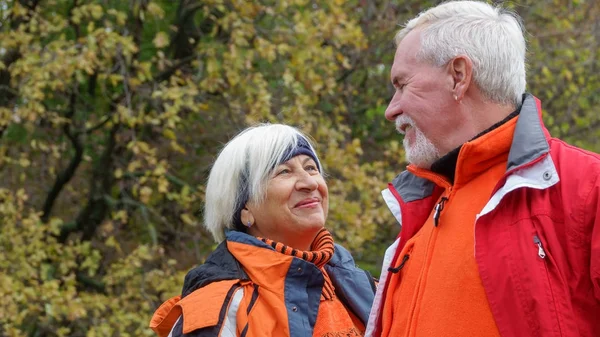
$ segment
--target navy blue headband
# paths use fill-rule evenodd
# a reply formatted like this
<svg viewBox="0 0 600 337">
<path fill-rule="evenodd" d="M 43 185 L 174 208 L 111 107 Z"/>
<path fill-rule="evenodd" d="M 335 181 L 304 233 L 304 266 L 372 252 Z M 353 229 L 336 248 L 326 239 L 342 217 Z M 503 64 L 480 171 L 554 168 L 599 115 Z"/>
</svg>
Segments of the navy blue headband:
<svg viewBox="0 0 600 337">
<path fill-rule="evenodd" d="M 321 171 L 321 167 L 316 155 L 311 148 L 307 140 L 303 136 L 298 136 L 297 143 L 295 147 L 291 147 L 287 149 L 280 163 L 277 163 L 276 166 L 287 161 L 292 158 L 299 155 L 306 155 L 312 158 L 316 164 L 320 173 Z"/>
</svg>

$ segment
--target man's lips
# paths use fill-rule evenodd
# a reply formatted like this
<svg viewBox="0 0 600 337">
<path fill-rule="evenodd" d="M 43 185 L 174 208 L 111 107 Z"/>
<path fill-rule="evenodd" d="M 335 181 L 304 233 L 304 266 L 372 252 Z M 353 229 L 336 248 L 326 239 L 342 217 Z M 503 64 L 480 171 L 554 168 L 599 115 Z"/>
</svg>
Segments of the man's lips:
<svg viewBox="0 0 600 337">
<path fill-rule="evenodd" d="M 313 207 L 319 204 L 320 203 L 320 199 L 318 198 L 308 198 L 301 201 L 294 205 L 294 208 L 300 208 Z"/>
<path fill-rule="evenodd" d="M 412 127 L 411 126 L 410 124 L 406 123 L 407 124 L 402 124 L 398 127 L 398 131 L 403 134 L 405 134 L 408 128 Z"/>
</svg>

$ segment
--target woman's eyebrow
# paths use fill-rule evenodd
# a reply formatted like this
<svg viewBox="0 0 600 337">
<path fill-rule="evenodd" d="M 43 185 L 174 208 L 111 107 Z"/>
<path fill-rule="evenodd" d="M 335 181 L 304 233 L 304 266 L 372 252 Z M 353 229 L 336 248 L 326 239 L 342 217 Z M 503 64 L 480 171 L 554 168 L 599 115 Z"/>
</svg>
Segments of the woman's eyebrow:
<svg viewBox="0 0 600 337">
<path fill-rule="evenodd" d="M 303 165 L 307 163 L 309 161 L 314 161 L 313 158 L 309 157 L 306 157 L 302 162 Z"/>
</svg>

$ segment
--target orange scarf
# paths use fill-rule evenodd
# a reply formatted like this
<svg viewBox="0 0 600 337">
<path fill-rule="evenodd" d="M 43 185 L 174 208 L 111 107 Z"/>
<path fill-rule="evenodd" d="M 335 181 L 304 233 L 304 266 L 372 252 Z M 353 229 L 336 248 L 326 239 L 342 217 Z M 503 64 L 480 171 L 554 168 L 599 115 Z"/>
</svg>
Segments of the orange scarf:
<svg viewBox="0 0 600 337">
<path fill-rule="evenodd" d="M 334 253 L 334 243 L 332 235 L 323 227 L 318 233 L 312 243 L 310 251 L 303 251 L 295 249 L 278 242 L 265 238 L 258 237 L 258 239 L 271 246 L 277 251 L 286 255 L 294 256 L 314 264 L 321 270 L 325 280 L 321 296 L 321 299 L 331 300 L 334 296 L 334 287 L 324 267 L 330 260 Z"/>
</svg>

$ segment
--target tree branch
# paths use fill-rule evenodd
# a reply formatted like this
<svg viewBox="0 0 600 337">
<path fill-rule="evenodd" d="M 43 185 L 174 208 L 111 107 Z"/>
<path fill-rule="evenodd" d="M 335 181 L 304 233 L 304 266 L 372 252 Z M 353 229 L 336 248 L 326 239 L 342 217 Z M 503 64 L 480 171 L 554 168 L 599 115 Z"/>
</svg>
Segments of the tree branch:
<svg viewBox="0 0 600 337">
<path fill-rule="evenodd" d="M 90 181 L 91 188 L 88 197 L 88 203 L 78 215 L 74 223 L 67 226 L 62 227 L 58 240 L 63 243 L 66 241 L 70 233 L 80 231 L 83 233 L 82 240 L 89 240 L 93 237 L 96 229 L 104 219 L 109 209 L 109 205 L 103 196 L 110 194 L 110 190 L 112 186 L 113 178 L 112 165 L 113 167 L 113 153 L 116 147 L 116 134 L 120 128 L 120 124 L 115 124 L 111 129 L 107 137 L 106 146 L 100 158 L 94 167 Z"/>
<path fill-rule="evenodd" d="M 195 57 L 195 55 L 190 55 L 180 60 L 176 63 L 167 69 L 163 71 L 156 76 L 156 80 L 157 82 L 161 82 L 167 80 L 174 73 L 179 69 L 190 63 Z"/>
<path fill-rule="evenodd" d="M 58 174 L 54 184 L 52 188 L 49 192 L 44 203 L 42 211 L 43 213 L 41 219 L 44 223 L 48 221 L 55 203 L 60 193 L 65 186 L 73 177 L 83 158 L 83 145 L 77 133 L 73 134 L 71 127 L 74 123 L 75 118 L 78 92 L 77 88 L 78 84 L 76 78 L 72 77 L 72 83 L 73 87 L 69 97 L 69 109 L 66 116 L 71 121 L 63 126 L 63 131 L 69 139 L 75 151 L 74 155 L 71 159 L 68 166 L 62 173 Z M 71 15 L 73 11 L 77 6 L 78 0 L 75 0 L 69 10 L 69 22 L 76 32 L 75 39 L 78 39 L 80 34 L 79 25 L 71 20 Z"/>
<path fill-rule="evenodd" d="M 84 153 L 83 145 L 80 138 L 71 132 L 71 127 L 75 113 L 76 97 L 75 89 L 70 96 L 70 110 L 67 117 L 71 119 L 71 123 L 63 125 L 63 131 L 72 143 L 75 153 L 66 169 L 58 175 L 52 188 L 48 194 L 44 203 L 43 210 L 42 209 L 43 214 L 41 218 L 44 223 L 48 221 L 55 202 L 65 185 L 71 180 L 75 173 L 83 158 L 83 151 Z"/>
<path fill-rule="evenodd" d="M 108 114 L 110 115 L 105 116 L 105 118 L 97 124 L 91 127 L 86 129 L 82 129 L 78 130 L 75 132 L 75 136 L 78 136 L 82 134 L 88 134 L 100 129 L 104 126 L 111 120 L 112 116 L 112 114 Z"/>
</svg>

